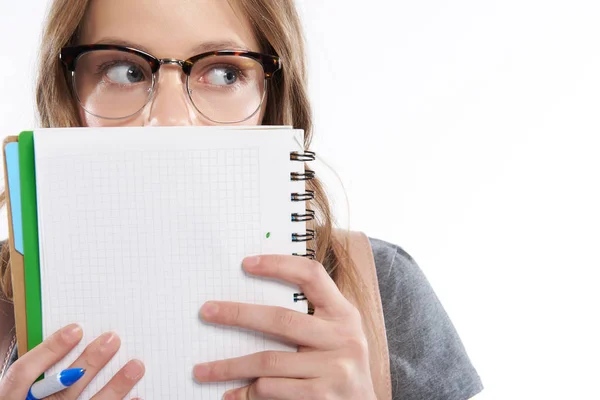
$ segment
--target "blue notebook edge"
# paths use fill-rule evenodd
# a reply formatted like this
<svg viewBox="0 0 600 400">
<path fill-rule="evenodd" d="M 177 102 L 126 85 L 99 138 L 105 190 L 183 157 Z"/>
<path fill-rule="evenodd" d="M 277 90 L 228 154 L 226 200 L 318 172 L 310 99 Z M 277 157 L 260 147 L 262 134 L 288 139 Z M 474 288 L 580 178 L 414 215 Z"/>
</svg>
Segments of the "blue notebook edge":
<svg viewBox="0 0 600 400">
<path fill-rule="evenodd" d="M 7 176 L 8 180 L 7 184 L 11 207 L 12 231 L 13 231 L 15 248 L 20 254 L 24 254 L 23 249 L 23 236 L 22 221 L 21 198 L 20 176 L 19 161 L 19 151 L 18 142 L 6 143 L 5 149 Z"/>
</svg>

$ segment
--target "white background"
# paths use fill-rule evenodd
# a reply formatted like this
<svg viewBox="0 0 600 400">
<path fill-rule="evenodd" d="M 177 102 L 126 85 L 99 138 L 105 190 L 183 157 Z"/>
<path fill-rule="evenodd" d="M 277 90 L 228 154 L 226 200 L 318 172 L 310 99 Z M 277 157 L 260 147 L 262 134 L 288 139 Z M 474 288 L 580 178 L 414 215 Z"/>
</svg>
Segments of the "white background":
<svg viewBox="0 0 600 400">
<path fill-rule="evenodd" d="M 310 77 L 316 129 L 315 151 L 340 175 L 349 199 L 349 219 L 343 190 L 333 174 L 320 166 L 318 170 L 327 180 L 341 224 L 400 245 L 414 257 L 425 272 L 452 319 L 486 387 L 479 399 L 531 399 L 600 398 L 597 389 L 600 329 L 599 314 L 600 172 L 600 49 L 600 1 L 512 0 L 331 1 L 299 0 L 309 43 Z M 4 136 L 33 127 L 32 70 L 46 0 L 19 2 L 0 0 L 0 130 Z"/>
</svg>

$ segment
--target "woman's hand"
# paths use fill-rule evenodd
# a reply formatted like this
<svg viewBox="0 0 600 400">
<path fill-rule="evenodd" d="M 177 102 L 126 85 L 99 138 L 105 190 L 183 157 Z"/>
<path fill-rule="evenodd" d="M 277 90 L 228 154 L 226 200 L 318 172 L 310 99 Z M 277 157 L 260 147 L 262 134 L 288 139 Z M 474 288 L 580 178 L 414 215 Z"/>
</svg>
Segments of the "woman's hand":
<svg viewBox="0 0 600 400">
<path fill-rule="evenodd" d="M 282 280 L 299 285 L 302 291 L 316 308 L 313 316 L 283 308 L 230 302 L 208 302 L 200 309 L 203 319 L 213 323 L 250 329 L 272 335 L 300 346 L 298 353 L 269 351 L 249 355 L 242 357 L 195 365 L 194 376 L 199 382 L 210 382 L 257 378 L 251 385 L 227 392 L 224 400 L 275 400 L 307 399 L 374 400 L 375 396 L 370 373 L 367 341 L 363 332 L 359 312 L 340 292 L 321 264 L 315 261 L 295 256 L 269 255 L 245 258 L 243 265 L 248 273 Z"/>
<path fill-rule="evenodd" d="M 82 338 L 82 330 L 78 325 L 72 324 L 59 330 L 15 362 L 8 370 L 0 383 L 0 399 L 7 400 L 24 400 L 31 386 L 40 375 L 50 367 L 68 354 Z M 100 336 L 87 346 L 83 353 L 74 362 L 69 368 L 84 368 L 86 371 L 82 378 L 70 387 L 45 399 L 56 400 L 76 399 L 96 375 L 116 353 L 120 346 L 120 340 L 116 334 L 108 332 Z M 144 374 L 144 366 L 140 361 L 131 360 L 91 399 L 96 400 L 123 399 Z"/>
</svg>

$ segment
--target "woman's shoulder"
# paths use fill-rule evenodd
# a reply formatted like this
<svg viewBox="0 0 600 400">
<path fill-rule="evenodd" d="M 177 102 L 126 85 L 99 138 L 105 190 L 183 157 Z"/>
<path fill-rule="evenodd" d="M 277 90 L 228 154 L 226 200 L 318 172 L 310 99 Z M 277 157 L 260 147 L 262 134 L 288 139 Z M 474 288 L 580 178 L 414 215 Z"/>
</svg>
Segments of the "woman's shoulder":
<svg viewBox="0 0 600 400">
<path fill-rule="evenodd" d="M 399 246 L 379 239 L 369 238 L 375 262 L 380 291 L 390 358 L 390 365 L 394 398 L 411 399 L 467 399 L 480 392 L 483 388 L 480 378 L 470 360 L 454 326 L 424 274 L 412 256 Z"/>
<path fill-rule="evenodd" d="M 391 288 L 396 289 L 393 294 L 402 295 L 406 293 L 398 293 L 397 290 L 410 288 L 414 295 L 416 289 L 422 289 L 421 295 L 429 295 L 433 294 L 429 284 L 425 275 L 413 257 L 400 246 L 380 239 L 368 237 L 370 243 L 377 272 L 380 288 L 387 289 Z"/>
<path fill-rule="evenodd" d="M 416 264 L 413 258 L 401 247 L 386 241 L 370 237 L 368 237 L 372 249 L 373 255 L 377 269 L 381 269 L 389 271 L 394 266 L 402 268 L 412 264 Z"/>
<path fill-rule="evenodd" d="M 429 284 L 424 274 L 412 256 L 400 246 L 380 239 L 369 237 L 381 293 L 382 301 L 394 296 L 401 295 L 398 291 L 400 289 L 405 289 L 409 287 L 413 290 L 420 288 L 424 285 L 428 288 Z M 429 293 L 423 293 L 424 296 Z"/>
</svg>

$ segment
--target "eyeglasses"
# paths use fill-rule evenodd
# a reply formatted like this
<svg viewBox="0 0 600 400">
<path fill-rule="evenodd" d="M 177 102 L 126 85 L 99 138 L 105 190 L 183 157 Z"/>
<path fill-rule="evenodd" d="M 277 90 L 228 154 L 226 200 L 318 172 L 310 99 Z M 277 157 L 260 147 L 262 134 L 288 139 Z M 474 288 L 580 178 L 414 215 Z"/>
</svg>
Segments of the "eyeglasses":
<svg viewBox="0 0 600 400">
<path fill-rule="evenodd" d="M 280 57 L 247 51 L 223 50 L 203 53 L 184 60 L 166 58 L 160 59 L 140 50 L 123 46 L 102 44 L 67 47 L 61 50 L 60 59 L 71 73 L 72 86 L 77 99 L 84 110 L 94 116 L 107 119 L 121 119 L 130 117 L 141 111 L 151 99 L 155 90 L 159 70 L 162 65 L 175 64 L 181 67 L 186 77 L 185 88 L 191 102 L 199 113 L 212 122 L 225 124 L 243 122 L 257 113 L 265 97 L 267 82 L 281 67 Z"/>
</svg>

